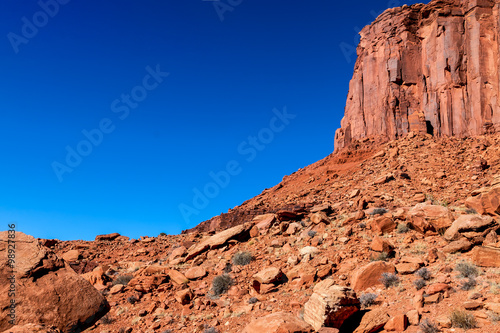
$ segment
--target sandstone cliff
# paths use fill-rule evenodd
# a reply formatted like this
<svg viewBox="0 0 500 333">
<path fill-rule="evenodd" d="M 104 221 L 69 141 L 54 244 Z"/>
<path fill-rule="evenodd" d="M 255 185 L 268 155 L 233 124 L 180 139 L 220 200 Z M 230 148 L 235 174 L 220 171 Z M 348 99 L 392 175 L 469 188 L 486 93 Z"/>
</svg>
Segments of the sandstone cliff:
<svg viewBox="0 0 500 333">
<path fill-rule="evenodd" d="M 360 32 L 361 38 L 357 51 L 358 57 L 349 89 L 344 116 L 335 136 L 335 147 L 337 151 L 349 145 L 354 141 L 369 137 L 384 141 L 400 138 L 409 132 L 428 133 L 437 136 L 471 136 L 500 131 L 499 70 L 500 0 L 436 0 L 426 5 L 420 4 L 385 10 L 375 21 Z"/>
</svg>

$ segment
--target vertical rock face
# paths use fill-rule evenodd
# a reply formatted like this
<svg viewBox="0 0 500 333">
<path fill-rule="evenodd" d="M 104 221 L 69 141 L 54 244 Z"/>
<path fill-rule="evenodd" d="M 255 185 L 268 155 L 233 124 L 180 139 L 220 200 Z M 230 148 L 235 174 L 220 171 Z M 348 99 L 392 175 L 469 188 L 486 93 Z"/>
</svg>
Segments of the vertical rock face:
<svg viewBox="0 0 500 333">
<path fill-rule="evenodd" d="M 420 4 L 385 10 L 375 21 L 360 32 L 361 38 L 357 51 L 358 57 L 349 89 L 344 118 L 335 136 L 335 146 L 336 152 L 356 141 L 367 137 L 385 140 L 397 139 L 410 132 L 427 133 L 437 136 L 471 136 L 500 131 L 499 70 L 500 0 L 435 0 L 426 5 Z"/>
</svg>

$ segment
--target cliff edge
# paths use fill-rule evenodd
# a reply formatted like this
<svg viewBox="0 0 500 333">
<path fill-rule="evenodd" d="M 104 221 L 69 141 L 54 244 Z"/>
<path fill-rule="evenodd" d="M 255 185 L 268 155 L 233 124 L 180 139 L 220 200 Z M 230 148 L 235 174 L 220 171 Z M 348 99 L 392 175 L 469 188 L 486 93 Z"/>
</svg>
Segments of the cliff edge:
<svg viewBox="0 0 500 333">
<path fill-rule="evenodd" d="M 435 0 L 426 5 L 418 4 L 385 10 L 375 21 L 360 32 L 361 38 L 357 51 L 358 57 L 349 89 L 344 116 L 335 136 L 335 150 L 339 151 L 357 140 L 371 137 L 384 142 L 402 137 L 410 132 L 431 134 L 435 136 L 472 136 L 486 134 L 500 131 L 499 70 L 500 1 L 486 0 Z"/>
</svg>

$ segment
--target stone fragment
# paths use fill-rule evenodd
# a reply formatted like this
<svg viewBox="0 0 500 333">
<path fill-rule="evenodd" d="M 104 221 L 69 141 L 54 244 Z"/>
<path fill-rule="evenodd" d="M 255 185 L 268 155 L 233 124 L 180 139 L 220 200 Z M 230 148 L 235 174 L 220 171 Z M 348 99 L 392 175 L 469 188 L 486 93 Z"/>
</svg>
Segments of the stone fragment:
<svg viewBox="0 0 500 333">
<path fill-rule="evenodd" d="M 200 266 L 196 266 L 189 269 L 184 273 L 185 277 L 190 280 L 196 280 L 204 277 L 208 274 L 205 268 Z"/>
<path fill-rule="evenodd" d="M 493 247 L 487 246 L 481 246 L 473 248 L 475 249 L 472 252 L 472 259 L 473 263 L 479 266 L 484 267 L 500 267 L 500 248 Z"/>
<path fill-rule="evenodd" d="M 312 326 L 315 330 L 319 330 L 322 326 L 336 328 L 340 329 L 343 322 L 360 309 L 360 303 L 354 291 L 349 288 L 336 285 L 332 279 L 327 279 L 320 282 L 314 287 L 312 295 L 304 307 L 304 320 Z"/>
<path fill-rule="evenodd" d="M 461 238 L 461 233 L 470 232 L 479 232 L 484 231 L 496 226 L 499 226 L 497 222 L 493 218 L 489 216 L 469 215 L 462 215 L 457 219 L 456 219 L 450 227 L 446 231 L 443 236 L 446 240 L 450 241 L 457 240 Z M 485 232 L 486 235 L 489 231 Z"/>
<path fill-rule="evenodd" d="M 78 250 L 72 250 L 65 252 L 62 256 L 63 259 L 68 262 L 75 262 L 79 260 L 80 258 L 80 251 Z"/>
<path fill-rule="evenodd" d="M 110 233 L 112 234 L 99 235 L 95 237 L 95 241 L 112 241 L 121 236 L 120 235 L 119 233 Z"/>
<path fill-rule="evenodd" d="M 379 331 L 389 321 L 390 317 L 386 310 L 382 309 L 375 309 L 364 314 L 359 325 L 353 333 L 370 333 Z"/>
<path fill-rule="evenodd" d="M 176 291 L 175 297 L 176 301 L 183 305 L 188 304 L 189 304 L 191 300 L 193 297 L 193 295 L 190 289 L 185 289 L 177 292 Z"/>
<path fill-rule="evenodd" d="M 351 279 L 351 287 L 357 292 L 362 291 L 370 287 L 378 285 L 382 285 L 380 280 L 383 273 L 394 273 L 395 269 L 394 265 L 381 261 L 376 261 L 368 264 L 362 267 L 355 271 Z"/>
<path fill-rule="evenodd" d="M 298 318 L 289 313 L 281 312 L 277 312 L 257 319 L 248 324 L 243 330 L 242 333 L 264 333 L 262 332 L 271 333 L 310 333 L 314 332 L 311 326 Z"/>
<path fill-rule="evenodd" d="M 408 213 L 409 223 L 412 227 L 414 229 L 424 234 L 427 231 L 443 231 L 450 227 L 452 223 L 452 217 L 451 213 L 448 208 L 438 205 L 430 205 L 425 203 L 421 203 L 413 207 Z"/>
</svg>

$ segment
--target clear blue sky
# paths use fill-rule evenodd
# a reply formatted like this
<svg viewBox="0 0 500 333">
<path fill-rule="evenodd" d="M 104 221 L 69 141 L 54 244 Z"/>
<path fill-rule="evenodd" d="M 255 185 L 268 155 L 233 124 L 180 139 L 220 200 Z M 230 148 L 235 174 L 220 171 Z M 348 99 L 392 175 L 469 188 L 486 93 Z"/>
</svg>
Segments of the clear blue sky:
<svg viewBox="0 0 500 333">
<path fill-rule="evenodd" d="M 222 0 L 218 2 L 195 0 L 113 0 L 107 1 L 85 0 L 2 0 L 0 4 L 0 77 L 0 147 L 2 154 L 0 169 L 0 230 L 6 230 L 8 223 L 16 222 L 18 230 L 41 238 L 76 239 L 93 239 L 97 234 L 117 232 L 130 237 L 155 236 L 162 232 L 175 234 L 238 205 L 281 181 L 282 177 L 325 157 L 333 151 L 334 131 L 339 127 L 354 63 L 358 31 L 386 8 L 409 3 L 404 1 L 258 0 Z"/>
</svg>

